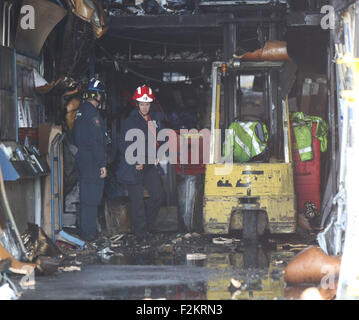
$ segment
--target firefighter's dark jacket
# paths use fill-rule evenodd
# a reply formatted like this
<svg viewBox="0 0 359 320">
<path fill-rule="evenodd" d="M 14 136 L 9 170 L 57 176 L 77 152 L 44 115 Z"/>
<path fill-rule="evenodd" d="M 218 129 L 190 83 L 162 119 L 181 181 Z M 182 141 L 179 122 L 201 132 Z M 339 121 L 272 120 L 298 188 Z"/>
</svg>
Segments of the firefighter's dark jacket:
<svg viewBox="0 0 359 320">
<path fill-rule="evenodd" d="M 105 167 L 107 163 L 106 154 L 106 130 L 104 122 L 100 114 L 98 109 L 93 106 L 90 102 L 86 101 L 80 105 L 78 110 L 73 131 L 74 142 L 78 149 L 76 156 L 77 163 L 80 173 L 80 177 L 91 182 L 100 182 L 100 168 Z"/>
<path fill-rule="evenodd" d="M 125 155 L 127 148 L 135 141 L 125 141 L 126 134 L 128 130 L 135 129 L 140 129 L 143 133 L 147 143 L 148 139 L 148 126 L 146 122 L 143 117 L 139 114 L 138 109 L 133 110 L 127 118 L 121 122 L 121 129 L 120 133 L 118 149 L 120 154 L 120 159 L 119 164 L 117 168 L 116 174 L 117 178 L 120 183 L 131 184 L 137 184 L 137 175 L 136 164 L 129 164 L 126 160 Z M 163 124 L 164 114 L 160 112 L 156 112 L 151 110 L 149 113 L 151 120 L 155 121 L 156 131 L 156 135 L 162 129 Z M 147 145 L 145 150 L 140 150 L 140 152 L 147 152 Z M 147 153 L 145 158 L 147 161 Z M 164 142 L 160 142 L 161 145 Z"/>
</svg>

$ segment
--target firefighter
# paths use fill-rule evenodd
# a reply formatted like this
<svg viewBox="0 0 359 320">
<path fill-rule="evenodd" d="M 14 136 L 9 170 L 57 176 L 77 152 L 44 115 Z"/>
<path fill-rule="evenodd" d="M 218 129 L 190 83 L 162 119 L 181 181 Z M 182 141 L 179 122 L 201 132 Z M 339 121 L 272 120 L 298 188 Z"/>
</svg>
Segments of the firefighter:
<svg viewBox="0 0 359 320">
<path fill-rule="evenodd" d="M 78 151 L 75 157 L 79 174 L 80 190 L 80 214 L 78 226 L 79 226 L 80 237 L 87 241 L 94 241 L 97 237 L 97 219 L 98 207 L 101 202 L 104 188 L 104 180 L 107 175 L 107 171 L 106 166 L 107 162 L 106 157 L 106 131 L 104 122 L 100 114 L 99 109 L 103 101 L 105 93 L 103 84 L 99 80 L 93 79 L 89 82 L 88 88 L 84 94 L 84 99 L 79 107 L 77 112 L 73 130 L 74 143 L 78 149 Z"/>
<path fill-rule="evenodd" d="M 117 171 L 117 177 L 120 183 L 124 183 L 127 187 L 130 200 L 130 207 L 132 228 L 137 240 L 141 243 L 147 243 L 149 232 L 153 231 L 156 218 L 164 198 L 161 177 L 161 168 L 156 157 L 153 162 L 148 155 L 149 148 L 153 148 L 152 152 L 158 150 L 159 144 L 156 140 L 157 134 L 162 129 L 163 113 L 159 112 L 155 112 L 151 110 L 151 104 L 155 99 L 151 88 L 144 85 L 136 89 L 133 99 L 136 101 L 137 108 L 131 112 L 127 119 L 124 120 L 121 126 L 119 142 L 120 161 Z M 138 147 L 134 153 L 138 158 L 144 159 L 137 162 L 130 161 L 126 152 L 134 141 L 126 141 L 126 135 L 132 128 L 134 133 L 139 130 L 143 133 L 144 143 L 139 143 Z M 150 198 L 144 201 L 144 188 L 148 191 Z"/>
</svg>

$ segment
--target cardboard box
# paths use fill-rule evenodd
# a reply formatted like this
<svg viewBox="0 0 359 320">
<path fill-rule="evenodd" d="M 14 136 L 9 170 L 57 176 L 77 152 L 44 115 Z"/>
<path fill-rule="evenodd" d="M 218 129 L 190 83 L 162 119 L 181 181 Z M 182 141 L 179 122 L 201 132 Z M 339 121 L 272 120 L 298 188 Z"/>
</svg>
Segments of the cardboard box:
<svg viewBox="0 0 359 320">
<path fill-rule="evenodd" d="M 309 115 L 310 114 L 310 110 L 312 91 L 312 79 L 308 78 L 305 78 L 302 89 L 301 103 L 301 107 L 300 110 L 304 113 Z"/>
<path fill-rule="evenodd" d="M 328 117 L 328 86 L 327 79 L 325 75 L 317 74 L 306 74 L 304 78 L 302 88 L 300 100 L 300 111 L 304 112 L 306 115 L 317 116 L 322 118 L 327 121 Z"/>
<path fill-rule="evenodd" d="M 44 123 L 40 124 L 38 129 L 39 139 L 39 150 L 41 154 L 42 155 L 46 155 L 50 153 L 51 142 L 58 133 L 62 134 L 62 130 L 61 126 L 56 126 L 50 123 Z"/>
<path fill-rule="evenodd" d="M 318 116 L 322 118 L 327 121 L 328 119 L 328 91 L 327 80 L 323 78 L 318 78 L 315 83 L 316 83 L 316 95 L 312 95 L 311 105 L 310 107 L 311 115 Z"/>
<path fill-rule="evenodd" d="M 299 111 L 298 107 L 297 98 L 296 97 L 288 99 L 289 111 L 291 113 L 297 112 Z"/>
</svg>

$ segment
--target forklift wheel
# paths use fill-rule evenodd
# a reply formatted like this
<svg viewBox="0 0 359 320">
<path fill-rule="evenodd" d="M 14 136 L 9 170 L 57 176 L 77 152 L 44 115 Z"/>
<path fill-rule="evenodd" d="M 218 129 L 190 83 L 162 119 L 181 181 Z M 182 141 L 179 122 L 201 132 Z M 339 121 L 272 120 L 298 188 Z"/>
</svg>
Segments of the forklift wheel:
<svg viewBox="0 0 359 320">
<path fill-rule="evenodd" d="M 256 243 L 258 239 L 257 228 L 257 217 L 258 219 L 257 211 L 252 211 L 246 210 L 248 211 L 243 211 L 243 238 L 244 242 Z"/>
</svg>

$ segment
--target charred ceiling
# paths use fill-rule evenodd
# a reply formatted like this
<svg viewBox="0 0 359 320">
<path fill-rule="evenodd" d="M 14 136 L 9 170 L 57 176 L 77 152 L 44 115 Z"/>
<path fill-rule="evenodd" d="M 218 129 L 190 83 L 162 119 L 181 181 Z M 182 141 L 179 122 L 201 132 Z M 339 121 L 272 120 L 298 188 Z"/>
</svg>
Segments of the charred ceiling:
<svg viewBox="0 0 359 320">
<path fill-rule="evenodd" d="M 46 68 L 46 80 L 51 81 L 67 81 L 65 87 L 74 79 L 78 81 L 95 70 L 94 61 L 102 63 L 111 56 L 121 61 L 145 60 L 172 61 L 182 60 L 203 63 L 218 59 L 229 50 L 226 43 L 229 32 L 235 32 L 235 50 L 251 51 L 263 46 L 270 37 L 270 29 L 275 25 L 279 31 L 276 36 L 279 40 L 285 40 L 288 25 L 306 26 L 309 16 L 313 25 L 322 5 L 329 1 L 310 0 L 306 1 L 285 0 L 225 1 L 197 0 L 165 0 L 161 1 L 151 0 L 136 1 L 130 0 L 41 0 L 58 5 L 67 11 L 67 15 L 50 34 L 43 48 Z M 17 1 L 16 12 L 21 9 Z"/>
<path fill-rule="evenodd" d="M 327 32 L 320 30 L 320 8 L 329 1 L 309 0 L 305 1 L 299 0 L 212 1 L 204 0 L 25 0 L 37 4 L 50 3 L 65 11 L 66 15 L 49 34 L 41 52 L 44 59 L 45 78 L 50 84 L 44 90 L 58 96 L 81 87 L 83 83 L 96 74 L 103 78 L 121 78 L 123 82 L 149 81 L 154 83 L 163 84 L 163 72 L 177 72 L 199 84 L 208 83 L 210 66 L 213 61 L 232 58 L 234 54 L 241 54 L 263 48 L 266 42 L 273 40 L 287 41 L 289 55 L 300 64 L 306 65 L 321 72 L 327 63 L 320 56 L 326 52 L 327 40 Z M 12 13 L 17 26 L 21 5 L 16 1 L 16 10 Z"/>
</svg>

